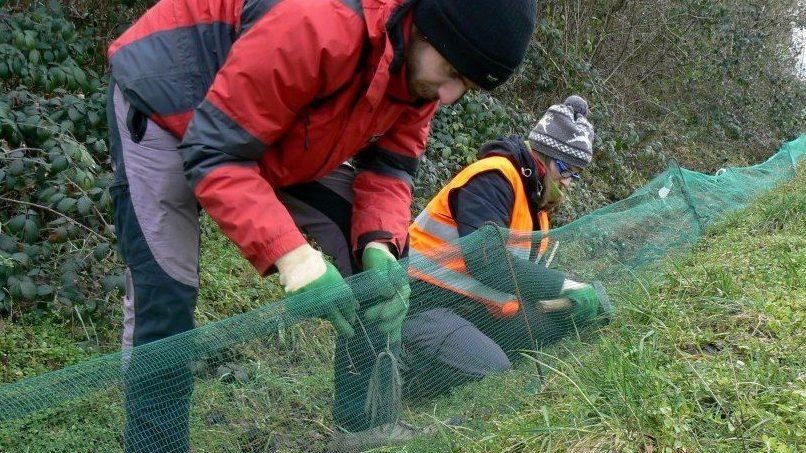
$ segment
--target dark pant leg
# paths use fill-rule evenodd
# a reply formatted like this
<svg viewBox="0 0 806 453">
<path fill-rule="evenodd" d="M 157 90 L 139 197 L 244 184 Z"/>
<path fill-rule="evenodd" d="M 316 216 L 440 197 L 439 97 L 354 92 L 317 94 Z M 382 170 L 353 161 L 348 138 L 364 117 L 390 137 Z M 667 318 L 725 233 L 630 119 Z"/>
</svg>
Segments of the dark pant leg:
<svg viewBox="0 0 806 453">
<path fill-rule="evenodd" d="M 405 351 L 406 381 L 405 394 L 407 398 L 417 398 L 432 397 L 443 393 L 456 386 L 472 381 L 479 380 L 488 375 L 509 369 L 511 364 L 501 347 L 483 333 L 469 321 L 448 308 L 433 308 L 413 315 L 406 319 L 403 328 L 403 343 Z"/>
<path fill-rule="evenodd" d="M 536 350 L 546 347 L 564 338 L 574 331 L 574 326 L 569 317 L 569 311 L 565 310 L 559 312 L 545 313 L 539 310 L 534 303 L 523 302 L 521 311 L 514 317 L 501 319 L 493 317 L 483 309 L 476 310 L 467 317 L 486 335 L 496 342 L 513 362 L 522 358 L 522 352 Z"/>
<path fill-rule="evenodd" d="M 400 342 L 387 344 L 387 336 L 376 327 L 363 321 L 364 309 L 359 311 L 362 322 L 353 338 L 338 338 L 334 368 L 335 377 L 334 381 L 335 389 L 333 414 L 335 423 L 346 430 L 355 432 L 394 422 L 399 420 L 402 391 L 401 349 Z M 364 303 L 371 303 L 375 301 L 360 301 Z"/>
<path fill-rule="evenodd" d="M 336 267 L 345 278 L 359 271 L 351 252 L 350 239 L 350 221 L 352 213 L 352 183 L 355 176 L 355 170 L 347 164 L 343 164 L 325 177 L 315 182 L 292 186 L 277 190 L 277 196 L 289 211 L 297 226 L 309 239 L 313 239 L 326 255 L 332 258 Z"/>
<path fill-rule="evenodd" d="M 124 300 L 124 328 L 123 337 L 126 422 L 124 435 L 126 452 L 171 452 L 184 453 L 190 451 L 188 420 L 192 381 L 189 363 L 151 364 L 141 354 L 143 345 L 193 328 L 193 313 L 198 292 L 198 212 L 195 199 L 184 178 L 175 138 L 132 110 L 112 83 L 108 111 L 112 160 L 115 168 L 115 182 L 110 191 L 113 197 L 116 234 L 120 251 L 127 266 L 127 282 Z"/>
<path fill-rule="evenodd" d="M 365 310 L 378 300 L 361 300 L 355 337 L 348 339 L 340 336 L 337 340 L 334 369 L 335 375 L 334 417 L 336 424 L 350 431 L 358 431 L 395 421 L 399 418 L 400 389 L 395 377 L 399 370 L 400 344 L 387 344 L 387 336 L 376 326 L 363 322 Z M 350 238 L 350 220 L 352 212 L 352 185 L 355 170 L 349 165 L 343 165 L 316 182 L 289 187 L 278 191 L 278 196 L 288 209 L 300 229 L 310 238 L 315 240 L 324 253 L 330 256 L 343 276 L 348 277 L 359 270 L 351 253 Z M 368 395 L 372 400 L 367 405 Z"/>
</svg>

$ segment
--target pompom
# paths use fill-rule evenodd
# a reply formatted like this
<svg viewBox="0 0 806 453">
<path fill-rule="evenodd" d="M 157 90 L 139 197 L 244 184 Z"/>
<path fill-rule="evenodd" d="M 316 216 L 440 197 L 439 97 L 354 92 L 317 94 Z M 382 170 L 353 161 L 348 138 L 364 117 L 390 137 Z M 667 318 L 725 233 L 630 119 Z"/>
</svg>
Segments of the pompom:
<svg viewBox="0 0 806 453">
<path fill-rule="evenodd" d="M 567 98 L 564 102 L 564 104 L 572 108 L 576 115 L 587 116 L 588 112 L 588 104 L 586 100 L 581 97 L 577 95 L 572 95 Z"/>
</svg>

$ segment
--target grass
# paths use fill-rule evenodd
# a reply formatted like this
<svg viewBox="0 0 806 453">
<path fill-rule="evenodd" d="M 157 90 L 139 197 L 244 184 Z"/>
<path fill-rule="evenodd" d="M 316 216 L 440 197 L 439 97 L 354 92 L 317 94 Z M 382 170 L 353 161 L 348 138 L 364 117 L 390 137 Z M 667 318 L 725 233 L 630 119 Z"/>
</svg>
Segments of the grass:
<svg viewBox="0 0 806 453">
<path fill-rule="evenodd" d="M 526 362 L 514 373 L 468 387 L 433 405 L 434 420 L 456 417 L 469 422 L 458 427 L 443 427 L 441 436 L 410 445 L 408 451 L 448 451 L 481 452 L 520 451 L 728 452 L 755 451 L 790 452 L 806 450 L 806 351 L 803 334 L 806 328 L 806 172 L 802 167 L 796 179 L 759 198 L 751 207 L 713 226 L 691 253 L 665 264 L 661 274 L 644 279 L 652 283 L 621 287 L 615 292 L 621 315 L 593 341 L 568 341 Z M 537 395 L 523 391 L 534 378 L 538 365 L 551 370 Z"/>
<path fill-rule="evenodd" d="M 43 319 L 27 316 L 14 323 L 0 320 L 0 382 L 13 382 L 29 376 L 40 374 L 78 361 L 90 355 L 77 344 L 76 337 L 61 323 L 51 319 Z"/>
<path fill-rule="evenodd" d="M 407 407 L 406 418 L 418 426 L 436 426 L 436 434 L 401 447 L 377 451 L 438 452 L 527 452 L 532 451 L 605 452 L 806 452 L 806 350 L 803 333 L 806 329 L 806 168 L 802 166 L 795 179 L 760 197 L 750 207 L 714 225 L 691 252 L 610 290 L 620 312 L 613 324 L 525 357 L 515 370 L 455 390 L 448 396 Z M 332 328 L 320 321 L 310 321 L 218 354 L 197 371 L 191 419 L 194 452 L 278 452 L 323 451 L 332 423 L 330 412 L 332 385 Z M 120 428 L 123 418 L 119 390 L 113 389 L 0 428 L 0 451 L 63 452 L 120 451 Z M 205 221 L 202 263 L 202 291 L 196 317 L 205 324 L 258 307 L 280 296 L 275 281 L 260 278 L 225 240 Z M 26 319 L 4 325 L 0 343 L 2 379 L 7 382 L 56 368 L 99 353 L 76 345 L 87 336 L 70 323 Z"/>
</svg>

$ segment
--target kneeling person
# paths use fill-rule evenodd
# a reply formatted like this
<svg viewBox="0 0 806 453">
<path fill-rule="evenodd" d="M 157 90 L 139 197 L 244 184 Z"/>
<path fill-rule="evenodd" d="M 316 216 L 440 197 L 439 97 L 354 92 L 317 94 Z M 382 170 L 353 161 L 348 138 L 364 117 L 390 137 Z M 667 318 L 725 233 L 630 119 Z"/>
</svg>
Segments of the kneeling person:
<svg viewBox="0 0 806 453">
<path fill-rule="evenodd" d="M 523 349 L 536 349 L 557 340 L 578 326 L 590 323 L 610 307 L 601 287 L 572 281 L 561 272 L 549 269 L 542 263 L 530 261 L 528 256 L 544 256 L 548 243 L 547 238 L 532 245 L 532 231 L 549 231 L 548 209 L 562 202 L 573 181 L 592 160 L 593 127 L 587 119 L 588 103 L 579 96 L 571 96 L 563 104 L 551 106 L 527 137 L 512 136 L 488 143 L 481 148 L 479 160 L 462 170 L 428 204 L 409 229 L 411 253 L 409 273 L 413 277 L 410 315 L 403 326 L 403 341 L 409 366 L 406 388 L 411 397 L 440 393 L 455 385 L 510 368 L 512 359 Z M 483 227 L 490 224 L 509 229 L 510 235 L 497 228 Z M 461 239 L 476 232 L 473 238 Z"/>
</svg>

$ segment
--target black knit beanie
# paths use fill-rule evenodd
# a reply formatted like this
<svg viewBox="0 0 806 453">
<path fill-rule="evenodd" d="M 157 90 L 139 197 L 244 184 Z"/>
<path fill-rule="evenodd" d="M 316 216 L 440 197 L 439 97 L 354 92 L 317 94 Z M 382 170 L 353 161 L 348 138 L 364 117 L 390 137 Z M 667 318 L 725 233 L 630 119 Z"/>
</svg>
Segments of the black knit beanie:
<svg viewBox="0 0 806 453">
<path fill-rule="evenodd" d="M 448 60 L 458 72 L 484 89 L 490 90 L 504 83 L 513 73 L 524 57 L 535 26 L 536 14 L 536 0 L 419 0 L 414 7 L 414 21 L 417 27 L 442 56 Z"/>
</svg>

